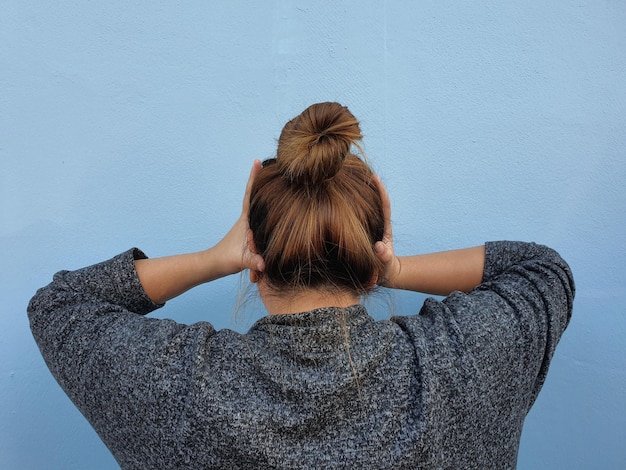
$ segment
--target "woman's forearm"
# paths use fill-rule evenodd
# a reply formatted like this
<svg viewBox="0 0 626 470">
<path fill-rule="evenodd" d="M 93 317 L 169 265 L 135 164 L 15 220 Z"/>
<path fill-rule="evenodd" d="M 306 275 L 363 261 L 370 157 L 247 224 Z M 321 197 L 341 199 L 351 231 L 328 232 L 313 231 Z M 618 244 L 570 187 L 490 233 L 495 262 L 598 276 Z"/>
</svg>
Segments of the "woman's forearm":
<svg viewBox="0 0 626 470">
<path fill-rule="evenodd" d="M 447 295 L 454 291 L 468 292 L 482 282 L 485 259 L 485 246 L 476 247 L 446 251 L 429 254 L 398 257 L 399 267 L 398 274 L 387 282 L 387 287 L 415 291 L 435 295 Z"/>
<path fill-rule="evenodd" d="M 198 285 L 220 278 L 237 271 L 236 269 L 227 269 L 224 264 L 219 258 L 219 251 L 214 248 L 203 251 L 160 258 L 136 260 L 135 265 L 138 277 L 145 292 L 152 301 L 158 304 L 163 303 Z"/>
</svg>

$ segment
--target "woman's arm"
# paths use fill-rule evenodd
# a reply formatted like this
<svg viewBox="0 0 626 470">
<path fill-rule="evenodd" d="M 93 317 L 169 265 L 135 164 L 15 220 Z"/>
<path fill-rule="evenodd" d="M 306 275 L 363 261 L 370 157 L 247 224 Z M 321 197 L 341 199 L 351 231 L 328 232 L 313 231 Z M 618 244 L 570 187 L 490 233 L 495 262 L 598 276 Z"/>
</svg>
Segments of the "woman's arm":
<svg viewBox="0 0 626 470">
<path fill-rule="evenodd" d="M 485 260 L 485 247 L 481 246 L 421 255 L 407 256 L 395 256 L 392 239 L 391 208 L 388 194 L 380 179 L 376 175 L 376 180 L 381 196 L 385 221 L 385 233 L 382 241 L 376 243 L 375 249 L 385 268 L 384 272 L 379 275 L 378 284 L 385 287 L 402 289 L 436 295 L 447 295 L 454 291 L 468 292 L 477 286 L 482 282 Z"/>
<path fill-rule="evenodd" d="M 213 247 L 199 252 L 152 259 L 144 259 L 135 261 L 137 274 L 145 292 L 153 302 L 161 304 L 198 285 L 247 269 L 262 271 L 264 267 L 262 257 L 250 251 L 248 247 L 248 216 L 250 193 L 253 181 L 261 167 L 260 161 L 255 160 L 246 188 L 241 216 L 222 240 Z"/>
<path fill-rule="evenodd" d="M 398 257 L 399 268 L 396 276 L 388 281 L 387 287 L 409 290 L 428 294 L 445 296 L 455 291 L 468 292 L 479 285 L 482 282 L 485 258 L 485 245 L 468 248 L 421 255 Z"/>
</svg>

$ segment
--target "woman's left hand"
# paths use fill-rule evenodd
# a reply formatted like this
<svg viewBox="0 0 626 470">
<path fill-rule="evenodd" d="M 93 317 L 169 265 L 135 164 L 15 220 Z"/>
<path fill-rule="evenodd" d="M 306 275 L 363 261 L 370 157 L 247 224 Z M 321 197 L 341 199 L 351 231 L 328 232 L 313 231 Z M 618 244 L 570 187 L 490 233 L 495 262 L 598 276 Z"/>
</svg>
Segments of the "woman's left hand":
<svg viewBox="0 0 626 470">
<path fill-rule="evenodd" d="M 248 213 L 250 205 L 250 195 L 253 182 L 261 167 L 260 161 L 255 160 L 246 188 L 241 215 L 234 225 L 219 243 L 213 247 L 199 252 L 159 258 L 135 260 L 135 265 L 138 277 L 147 295 L 156 303 L 163 303 L 200 284 L 212 281 L 216 279 L 248 269 L 261 273 L 264 269 L 264 263 L 262 257 L 251 250 L 248 241 L 249 226 L 248 221 Z"/>
<path fill-rule="evenodd" d="M 261 161 L 255 160 L 248 180 L 243 200 L 241 215 L 230 230 L 218 244 L 213 248 L 218 252 L 224 267 L 228 272 L 233 274 L 243 270 L 248 269 L 259 272 L 264 271 L 264 262 L 262 257 L 258 254 L 252 251 L 249 241 L 249 226 L 248 217 L 250 205 L 250 196 L 253 183 L 257 175 L 261 168 Z"/>
</svg>

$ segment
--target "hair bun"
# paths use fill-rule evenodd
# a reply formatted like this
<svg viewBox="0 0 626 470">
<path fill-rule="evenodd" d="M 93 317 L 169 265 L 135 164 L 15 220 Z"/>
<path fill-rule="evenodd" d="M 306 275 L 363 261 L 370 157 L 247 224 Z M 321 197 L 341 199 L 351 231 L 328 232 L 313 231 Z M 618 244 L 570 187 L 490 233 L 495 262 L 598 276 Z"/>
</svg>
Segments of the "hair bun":
<svg viewBox="0 0 626 470">
<path fill-rule="evenodd" d="M 312 105 L 286 124 L 283 129 L 278 143 L 277 160 L 279 171 L 293 183 L 318 185 L 332 178 L 340 171 L 352 145 L 357 143 L 362 137 L 358 121 L 347 108 L 338 103 L 329 102 Z"/>
</svg>

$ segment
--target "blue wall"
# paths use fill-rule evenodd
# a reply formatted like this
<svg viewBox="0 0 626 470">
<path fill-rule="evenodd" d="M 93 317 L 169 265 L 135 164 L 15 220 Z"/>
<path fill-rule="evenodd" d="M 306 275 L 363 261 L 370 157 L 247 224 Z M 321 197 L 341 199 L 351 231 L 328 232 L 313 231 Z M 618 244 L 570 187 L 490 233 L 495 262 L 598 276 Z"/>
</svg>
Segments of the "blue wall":
<svg viewBox="0 0 626 470">
<path fill-rule="evenodd" d="M 29 332 L 25 311 L 29 297 L 59 269 L 82 267 L 138 244 L 152 257 L 203 248 L 216 242 L 235 219 L 252 159 L 270 157 L 282 124 L 314 101 L 337 100 L 347 105 L 362 121 L 366 151 L 391 192 L 398 252 L 404 254 L 473 245 L 491 239 L 536 240 L 556 247 L 571 263 L 579 288 L 573 320 L 559 347 L 542 394 L 526 421 L 519 458 L 519 468 L 626 468 L 626 326 L 624 292 L 626 281 L 626 7 L 618 0 L 586 0 L 550 2 L 338 1 L 122 2 L 58 2 L 3 0 L 0 15 L 0 267 L 0 469 L 109 469 L 117 466 L 105 447 L 49 375 Z M 209 319 L 219 326 L 245 330 L 262 312 L 254 301 L 232 318 L 240 279 L 235 277 L 202 287 L 174 301 L 160 314 L 186 322 Z M 389 301 L 396 313 L 417 312 L 423 297 L 416 294 L 396 294 L 371 301 L 376 316 L 384 316 Z"/>
</svg>

